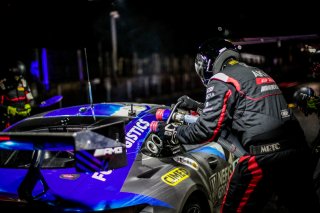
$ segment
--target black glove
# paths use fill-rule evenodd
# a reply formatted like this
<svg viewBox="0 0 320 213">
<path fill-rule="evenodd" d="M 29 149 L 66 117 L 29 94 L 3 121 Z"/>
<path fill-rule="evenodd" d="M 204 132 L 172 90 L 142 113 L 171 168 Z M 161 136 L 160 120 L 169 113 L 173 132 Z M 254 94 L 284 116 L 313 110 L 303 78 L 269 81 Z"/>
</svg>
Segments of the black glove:
<svg viewBox="0 0 320 213">
<path fill-rule="evenodd" d="M 171 123 L 169 124 L 163 121 L 158 121 L 151 124 L 151 130 L 157 134 L 161 140 L 168 143 L 172 145 L 174 145 L 178 144 L 178 142 L 176 138 L 176 133 L 177 133 L 176 129 L 177 125 Z"/>
<path fill-rule="evenodd" d="M 198 111 L 203 109 L 204 107 L 204 105 L 203 104 L 192 99 L 186 95 L 182 96 L 176 101 L 181 102 L 179 106 L 180 108 L 184 108 L 184 109 L 196 111 L 198 112 Z"/>
</svg>

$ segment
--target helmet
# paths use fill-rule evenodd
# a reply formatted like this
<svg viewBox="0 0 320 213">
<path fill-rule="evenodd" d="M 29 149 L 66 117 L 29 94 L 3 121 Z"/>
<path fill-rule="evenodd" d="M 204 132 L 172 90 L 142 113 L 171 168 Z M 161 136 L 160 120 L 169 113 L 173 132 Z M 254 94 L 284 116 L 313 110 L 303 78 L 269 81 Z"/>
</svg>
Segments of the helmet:
<svg viewBox="0 0 320 213">
<path fill-rule="evenodd" d="M 293 96 L 294 100 L 299 107 L 302 107 L 306 105 L 309 98 L 316 96 L 315 95 L 315 93 L 313 89 L 309 87 L 305 86 L 300 88 L 296 91 L 295 92 Z"/>
<path fill-rule="evenodd" d="M 209 39 L 200 45 L 195 61 L 195 68 L 197 73 L 201 79 L 204 85 L 206 86 L 210 78 L 215 74 L 221 71 L 225 62 L 229 59 L 233 58 L 237 60 L 240 58 L 240 55 L 237 48 L 229 41 L 225 39 Z"/>
<path fill-rule="evenodd" d="M 9 62 L 8 70 L 11 75 L 18 76 L 24 75 L 24 74 L 26 70 L 26 68 L 23 62 L 19 61 L 15 61 L 10 63 Z"/>
<path fill-rule="evenodd" d="M 313 89 L 309 87 L 302 87 L 296 91 L 293 96 L 295 102 L 299 110 L 301 110 L 305 115 L 306 117 L 308 114 L 312 114 L 314 112 L 319 113 L 320 100 L 318 96 L 315 96 L 315 93 Z"/>
</svg>

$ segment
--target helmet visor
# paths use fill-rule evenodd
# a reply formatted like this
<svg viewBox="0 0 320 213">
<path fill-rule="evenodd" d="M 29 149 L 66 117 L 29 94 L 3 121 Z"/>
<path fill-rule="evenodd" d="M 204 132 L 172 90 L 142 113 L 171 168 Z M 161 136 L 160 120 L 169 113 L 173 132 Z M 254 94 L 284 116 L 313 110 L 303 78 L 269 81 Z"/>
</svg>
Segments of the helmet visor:
<svg viewBox="0 0 320 213">
<path fill-rule="evenodd" d="M 203 86 L 207 86 L 208 81 L 209 80 L 205 78 L 205 74 L 207 65 L 207 63 L 205 63 L 205 59 L 204 58 L 201 54 L 197 54 L 195 62 L 195 68 L 196 72 L 200 78 L 202 82 L 205 85 Z"/>
</svg>

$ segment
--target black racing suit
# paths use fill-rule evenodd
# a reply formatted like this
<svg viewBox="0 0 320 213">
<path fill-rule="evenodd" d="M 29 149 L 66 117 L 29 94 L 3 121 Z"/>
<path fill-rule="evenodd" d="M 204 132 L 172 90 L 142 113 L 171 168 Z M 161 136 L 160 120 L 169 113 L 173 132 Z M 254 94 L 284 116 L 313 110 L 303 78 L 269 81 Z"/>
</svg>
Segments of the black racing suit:
<svg viewBox="0 0 320 213">
<path fill-rule="evenodd" d="M 212 77 L 207 85 L 206 98 L 203 111 L 196 123 L 177 127 L 177 139 L 183 143 L 197 143 L 214 141 L 221 135 L 221 130 L 228 129 L 238 138 L 242 146 L 249 153 L 241 157 L 229 181 L 226 194 L 223 201 L 221 212 L 260 212 L 275 191 L 293 212 L 313 212 L 311 208 L 316 208 L 316 196 L 312 188 L 312 172 L 309 167 L 309 152 L 307 144 L 304 138 L 304 134 L 298 122 L 289 108 L 280 90 L 272 78 L 260 69 L 243 64 L 233 60 L 228 62 L 223 70 Z"/>
</svg>

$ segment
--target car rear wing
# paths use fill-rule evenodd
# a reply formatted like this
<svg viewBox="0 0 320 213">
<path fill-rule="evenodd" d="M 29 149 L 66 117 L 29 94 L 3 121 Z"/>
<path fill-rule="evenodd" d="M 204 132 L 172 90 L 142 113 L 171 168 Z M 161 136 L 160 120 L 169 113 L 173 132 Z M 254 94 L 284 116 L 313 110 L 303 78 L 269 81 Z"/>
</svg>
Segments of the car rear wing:
<svg viewBox="0 0 320 213">
<path fill-rule="evenodd" d="M 109 126 L 104 126 L 105 132 L 110 128 L 116 132 L 117 138 L 111 138 L 96 132 L 95 129 L 76 132 L 0 132 L 0 150 L 28 150 L 41 152 L 42 150 L 53 151 L 74 151 L 75 164 L 76 170 L 80 172 L 89 172 L 104 171 L 112 169 L 116 169 L 127 165 L 126 148 L 124 139 L 125 131 L 123 122 L 118 122 Z M 103 132 L 100 128 L 99 132 Z"/>
</svg>

